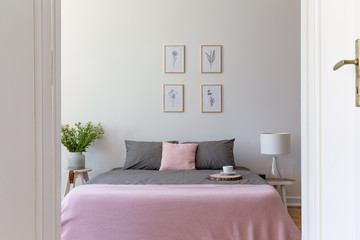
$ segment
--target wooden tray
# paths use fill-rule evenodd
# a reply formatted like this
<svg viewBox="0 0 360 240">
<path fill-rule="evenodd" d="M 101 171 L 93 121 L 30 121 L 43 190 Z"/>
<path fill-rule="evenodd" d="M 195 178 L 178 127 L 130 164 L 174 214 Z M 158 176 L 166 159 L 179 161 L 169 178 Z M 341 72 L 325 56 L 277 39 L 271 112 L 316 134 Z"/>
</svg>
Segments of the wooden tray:
<svg viewBox="0 0 360 240">
<path fill-rule="evenodd" d="M 213 174 L 208 176 L 208 179 L 212 181 L 231 181 L 240 180 L 242 179 L 242 175 L 238 174 L 228 175 L 217 174 Z"/>
</svg>

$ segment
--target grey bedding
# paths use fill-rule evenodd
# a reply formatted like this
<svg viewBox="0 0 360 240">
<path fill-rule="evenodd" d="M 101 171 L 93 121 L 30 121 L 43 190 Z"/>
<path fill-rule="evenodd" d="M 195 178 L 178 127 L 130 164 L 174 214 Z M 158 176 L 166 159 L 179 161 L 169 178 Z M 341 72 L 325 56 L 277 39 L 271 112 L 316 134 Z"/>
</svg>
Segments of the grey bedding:
<svg viewBox="0 0 360 240">
<path fill-rule="evenodd" d="M 90 180 L 87 184 L 125 184 L 136 185 L 153 184 L 157 185 L 166 184 L 253 184 L 251 185 L 267 184 L 263 179 L 249 169 L 242 167 L 236 167 L 234 171 L 242 175 L 243 179 L 235 181 L 212 181 L 208 180 L 208 176 L 212 174 L 219 173 L 221 170 L 168 170 L 164 171 L 152 170 L 139 170 L 133 169 L 125 170 L 121 168 L 116 168 L 108 172 L 102 174 Z"/>
</svg>

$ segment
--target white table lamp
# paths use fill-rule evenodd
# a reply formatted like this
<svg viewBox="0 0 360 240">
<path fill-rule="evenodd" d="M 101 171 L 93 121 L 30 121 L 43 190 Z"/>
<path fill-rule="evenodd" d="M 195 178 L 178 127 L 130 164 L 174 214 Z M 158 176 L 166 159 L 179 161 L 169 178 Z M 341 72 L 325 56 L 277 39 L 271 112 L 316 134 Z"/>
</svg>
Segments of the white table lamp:
<svg viewBox="0 0 360 240">
<path fill-rule="evenodd" d="M 290 133 L 262 133 L 260 136 L 261 154 L 273 155 L 273 157 L 271 167 L 267 176 L 267 178 L 284 178 L 283 175 L 283 171 L 279 165 L 277 155 L 286 154 L 290 153 Z"/>
</svg>

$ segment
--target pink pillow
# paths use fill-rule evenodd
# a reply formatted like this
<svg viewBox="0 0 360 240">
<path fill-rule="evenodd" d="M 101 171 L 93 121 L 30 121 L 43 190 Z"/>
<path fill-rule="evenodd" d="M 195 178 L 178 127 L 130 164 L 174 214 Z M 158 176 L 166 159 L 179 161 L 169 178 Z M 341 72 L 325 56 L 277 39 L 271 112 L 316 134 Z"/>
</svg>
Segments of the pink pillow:
<svg viewBox="0 0 360 240">
<path fill-rule="evenodd" d="M 194 170 L 195 168 L 195 157 L 198 144 L 172 144 L 167 142 L 163 142 L 162 149 L 162 156 L 160 170 Z"/>
</svg>

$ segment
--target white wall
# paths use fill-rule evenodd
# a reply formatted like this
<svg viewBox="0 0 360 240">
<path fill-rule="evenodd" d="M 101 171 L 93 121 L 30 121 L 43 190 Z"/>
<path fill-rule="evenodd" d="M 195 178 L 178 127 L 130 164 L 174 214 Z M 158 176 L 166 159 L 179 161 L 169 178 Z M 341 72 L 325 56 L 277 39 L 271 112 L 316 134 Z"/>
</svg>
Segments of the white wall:
<svg viewBox="0 0 360 240">
<path fill-rule="evenodd" d="M 102 122 L 105 129 L 105 135 L 103 139 L 94 143 L 86 154 L 88 167 L 93 168 L 92 176 L 123 165 L 125 158 L 124 139 L 157 141 L 175 139 L 180 141 L 191 140 L 210 140 L 231 138 L 235 137 L 235 156 L 237 164 L 248 167 L 256 172 L 268 172 L 271 156 L 260 155 L 259 134 L 263 132 L 289 131 L 292 135 L 291 154 L 280 157 L 286 176 L 297 180 L 297 184 L 288 188 L 288 196 L 300 197 L 300 2 L 296 0 L 253 1 L 189 0 L 146 0 L 126 1 L 104 0 L 62 0 L 62 123 L 72 123 L 78 121 Z M 200 48 L 201 44 L 223 44 L 223 74 L 200 74 Z M 186 74 L 163 74 L 163 44 L 184 44 L 186 48 Z M 185 83 L 185 113 L 162 113 L 162 87 L 164 83 Z M 207 114 L 200 112 L 200 85 L 207 83 L 223 84 L 223 113 Z M 63 148 L 63 162 L 65 166 L 67 151 Z"/>
<path fill-rule="evenodd" d="M 2 172 L 0 176 L 1 197 L 0 198 L 0 234 L 2 239 L 35 239 L 35 180 L 34 115 L 35 111 L 34 106 L 34 26 L 33 5 L 32 1 L 18 0 L 12 1 L 0 1 L 0 27 L 1 31 L 0 52 L 0 102 L 1 116 L 0 121 L 1 125 L 0 146 Z"/>
</svg>

